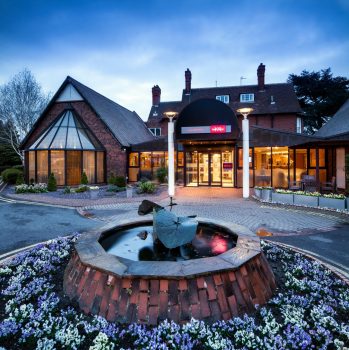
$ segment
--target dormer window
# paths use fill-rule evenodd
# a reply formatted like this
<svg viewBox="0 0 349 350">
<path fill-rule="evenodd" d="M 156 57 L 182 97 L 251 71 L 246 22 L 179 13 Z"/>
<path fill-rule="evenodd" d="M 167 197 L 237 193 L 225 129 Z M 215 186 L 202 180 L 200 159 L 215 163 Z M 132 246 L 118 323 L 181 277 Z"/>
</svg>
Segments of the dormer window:
<svg viewBox="0 0 349 350">
<path fill-rule="evenodd" d="M 149 131 L 155 136 L 161 136 L 161 128 L 149 128 Z"/>
<path fill-rule="evenodd" d="M 254 102 L 254 94 L 252 93 L 247 93 L 243 94 L 240 94 L 240 102 Z"/>
<path fill-rule="evenodd" d="M 228 104 L 229 102 L 229 95 L 219 95 L 215 97 L 217 98 L 216 99 L 224 103 Z"/>
</svg>

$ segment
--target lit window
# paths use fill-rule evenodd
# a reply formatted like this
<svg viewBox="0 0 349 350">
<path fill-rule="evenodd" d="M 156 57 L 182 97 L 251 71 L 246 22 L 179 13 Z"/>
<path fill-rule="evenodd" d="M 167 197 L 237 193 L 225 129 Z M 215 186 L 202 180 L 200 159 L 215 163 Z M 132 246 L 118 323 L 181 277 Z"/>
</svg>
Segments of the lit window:
<svg viewBox="0 0 349 350">
<path fill-rule="evenodd" d="M 216 99 L 224 103 L 228 104 L 229 102 L 229 95 L 218 95 L 220 96 L 216 96 Z"/>
<path fill-rule="evenodd" d="M 240 102 L 254 102 L 254 94 L 252 93 L 249 93 L 245 94 L 240 94 Z"/>
<path fill-rule="evenodd" d="M 149 128 L 149 131 L 155 136 L 161 136 L 161 128 Z"/>
<path fill-rule="evenodd" d="M 296 127 L 296 132 L 298 133 L 302 133 L 302 118 L 298 117 L 297 116 Z"/>
</svg>

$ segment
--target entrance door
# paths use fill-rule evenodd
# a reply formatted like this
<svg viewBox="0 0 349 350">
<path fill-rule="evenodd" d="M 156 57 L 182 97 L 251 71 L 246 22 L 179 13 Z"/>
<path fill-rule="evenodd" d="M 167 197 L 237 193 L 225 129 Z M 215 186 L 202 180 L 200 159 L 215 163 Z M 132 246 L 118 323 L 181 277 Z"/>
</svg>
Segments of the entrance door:
<svg viewBox="0 0 349 350">
<path fill-rule="evenodd" d="M 210 156 L 210 185 L 213 186 L 221 186 L 221 153 L 211 153 Z"/>
<path fill-rule="evenodd" d="M 209 153 L 199 153 L 199 186 L 202 185 L 209 185 L 209 159 L 210 161 Z"/>
</svg>

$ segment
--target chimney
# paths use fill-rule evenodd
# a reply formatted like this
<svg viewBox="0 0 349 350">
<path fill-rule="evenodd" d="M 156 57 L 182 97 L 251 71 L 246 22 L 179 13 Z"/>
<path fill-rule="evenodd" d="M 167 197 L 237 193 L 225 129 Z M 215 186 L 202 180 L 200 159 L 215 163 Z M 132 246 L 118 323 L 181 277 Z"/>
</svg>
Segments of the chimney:
<svg viewBox="0 0 349 350">
<path fill-rule="evenodd" d="M 186 94 L 190 94 L 191 90 L 191 80 L 192 76 L 191 72 L 187 67 L 187 70 L 185 72 L 185 92 Z"/>
<path fill-rule="evenodd" d="M 160 103 L 161 90 L 159 86 L 158 85 L 154 85 L 152 89 L 152 105 L 154 106 L 158 106 Z"/>
<path fill-rule="evenodd" d="M 262 63 L 261 62 L 257 69 L 258 87 L 259 91 L 263 91 L 265 88 L 265 65 Z"/>
</svg>

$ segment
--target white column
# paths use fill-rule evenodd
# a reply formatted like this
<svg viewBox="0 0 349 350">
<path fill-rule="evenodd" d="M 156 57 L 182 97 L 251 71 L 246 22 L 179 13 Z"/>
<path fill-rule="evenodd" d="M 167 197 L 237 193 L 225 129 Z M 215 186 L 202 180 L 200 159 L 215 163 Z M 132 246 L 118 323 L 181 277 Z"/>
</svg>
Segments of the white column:
<svg viewBox="0 0 349 350">
<path fill-rule="evenodd" d="M 171 198 L 175 195 L 175 183 L 174 164 L 174 143 L 173 139 L 174 127 L 173 118 L 171 117 L 169 118 L 168 127 L 168 193 Z"/>
<path fill-rule="evenodd" d="M 249 185 L 249 121 L 245 115 L 244 118 L 242 122 L 243 140 L 243 198 L 249 198 L 249 190 L 250 192 Z"/>
</svg>

